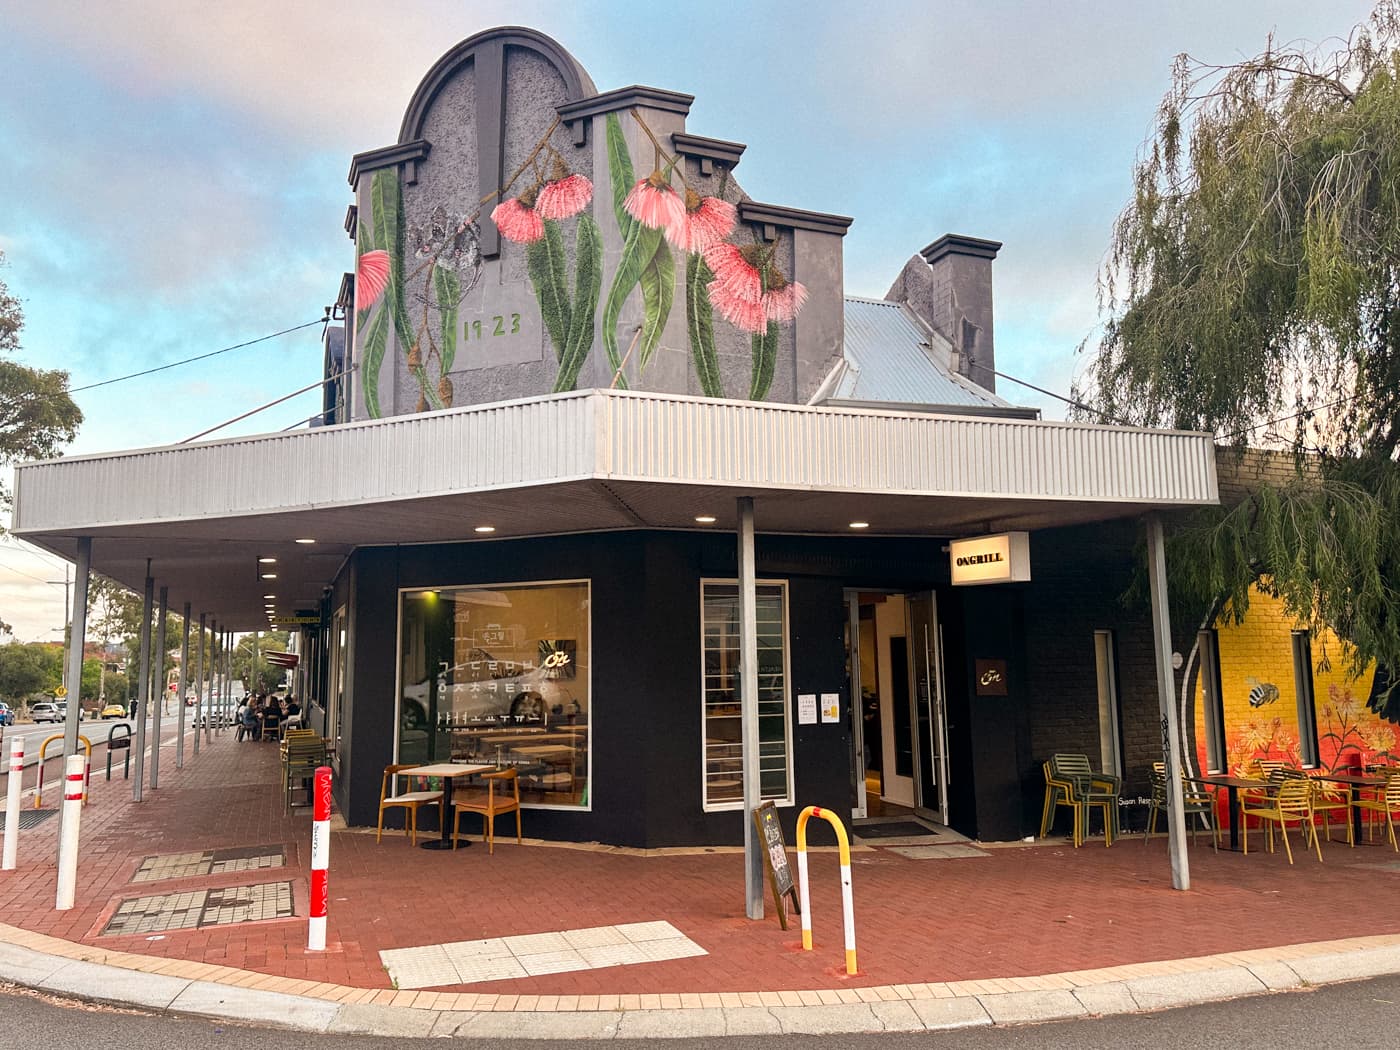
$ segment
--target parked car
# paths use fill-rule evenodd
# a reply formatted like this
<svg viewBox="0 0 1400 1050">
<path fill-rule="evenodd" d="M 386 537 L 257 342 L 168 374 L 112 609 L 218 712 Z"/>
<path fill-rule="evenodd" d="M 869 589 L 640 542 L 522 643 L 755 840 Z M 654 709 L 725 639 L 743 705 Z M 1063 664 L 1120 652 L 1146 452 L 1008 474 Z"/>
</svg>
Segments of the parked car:
<svg viewBox="0 0 1400 1050">
<path fill-rule="evenodd" d="M 121 704 L 108 704 L 100 710 L 100 717 L 102 720 L 113 719 L 124 719 L 126 716 L 126 707 Z"/>
<path fill-rule="evenodd" d="M 66 705 L 61 712 L 59 705 L 49 702 L 41 702 L 30 705 L 29 713 L 32 721 L 36 724 L 48 722 L 56 723 L 66 719 Z"/>
<path fill-rule="evenodd" d="M 6 703 L 0 702 L 0 726 L 13 725 L 15 720 L 15 714 L 12 708 Z"/>
</svg>

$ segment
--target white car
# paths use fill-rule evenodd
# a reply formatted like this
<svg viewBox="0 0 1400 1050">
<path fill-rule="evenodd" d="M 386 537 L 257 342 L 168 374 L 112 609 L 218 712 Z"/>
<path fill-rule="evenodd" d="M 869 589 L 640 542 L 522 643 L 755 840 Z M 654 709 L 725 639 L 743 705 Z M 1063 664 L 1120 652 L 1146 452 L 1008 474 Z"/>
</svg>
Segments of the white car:
<svg viewBox="0 0 1400 1050">
<path fill-rule="evenodd" d="M 437 717 L 440 726 L 458 726 L 511 724 L 542 726 L 554 719 L 579 714 L 581 710 L 570 680 L 552 678 L 550 668 L 525 667 L 514 661 L 498 660 L 485 650 L 473 649 L 468 660 L 441 669 L 437 683 Z M 406 730 L 427 728 L 431 681 L 426 679 L 403 689 L 401 720 Z"/>
<path fill-rule="evenodd" d="M 66 710 L 61 711 L 58 704 L 46 702 L 30 704 L 29 712 L 31 720 L 36 724 L 48 722 L 57 723 L 66 720 Z"/>
</svg>

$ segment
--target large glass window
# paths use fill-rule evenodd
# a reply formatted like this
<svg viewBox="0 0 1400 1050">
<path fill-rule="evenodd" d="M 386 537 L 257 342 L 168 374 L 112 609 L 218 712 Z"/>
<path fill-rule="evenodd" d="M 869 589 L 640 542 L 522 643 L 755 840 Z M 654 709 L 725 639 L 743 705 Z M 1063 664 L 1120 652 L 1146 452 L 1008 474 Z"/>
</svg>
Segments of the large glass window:
<svg viewBox="0 0 1400 1050">
<path fill-rule="evenodd" d="M 589 807 L 590 675 L 589 582 L 560 582 L 404 590 L 401 604 L 398 762 L 483 762 L 518 769 L 522 803 L 553 807 Z"/>
<path fill-rule="evenodd" d="M 735 581 L 703 581 L 702 586 L 702 645 L 703 667 L 702 696 L 704 764 L 704 807 L 708 810 L 740 808 L 743 804 L 739 592 Z M 758 725 L 760 798 L 791 805 L 792 795 L 788 706 L 786 583 L 776 582 L 757 584 Z"/>
</svg>

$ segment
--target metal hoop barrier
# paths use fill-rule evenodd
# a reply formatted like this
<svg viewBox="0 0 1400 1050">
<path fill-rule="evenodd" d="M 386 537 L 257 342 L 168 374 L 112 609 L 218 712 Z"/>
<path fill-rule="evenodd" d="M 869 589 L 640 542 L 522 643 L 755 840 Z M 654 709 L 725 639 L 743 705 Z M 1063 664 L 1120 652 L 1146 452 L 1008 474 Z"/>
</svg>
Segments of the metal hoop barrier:
<svg viewBox="0 0 1400 1050">
<path fill-rule="evenodd" d="M 797 823 L 797 854 L 800 898 L 803 904 L 801 913 L 803 949 L 810 951 L 813 947 L 811 928 L 811 900 L 808 890 L 808 877 L 806 827 L 809 818 L 816 816 L 825 820 L 834 828 L 839 847 L 846 971 L 849 976 L 857 974 L 857 962 L 854 927 L 851 868 L 848 836 L 840 819 L 833 812 L 814 806 L 809 806 L 800 813 Z"/>
<path fill-rule="evenodd" d="M 34 809 L 41 809 L 43 782 L 47 748 L 50 743 L 56 740 L 62 740 L 64 735 L 60 733 L 49 736 L 41 744 L 37 766 L 37 778 Z M 86 736 L 79 734 L 78 740 L 85 750 L 86 754 L 84 771 L 82 798 L 83 805 L 88 803 L 88 788 L 90 780 L 92 745 Z"/>
<path fill-rule="evenodd" d="M 131 740 L 132 732 L 130 726 L 123 724 L 116 724 L 111 727 L 106 743 L 107 750 L 106 759 L 106 780 L 110 782 L 112 774 L 112 751 L 121 750 L 124 756 L 123 779 L 129 779 L 129 773 L 131 757 Z M 117 736 L 119 730 L 123 735 Z"/>
</svg>

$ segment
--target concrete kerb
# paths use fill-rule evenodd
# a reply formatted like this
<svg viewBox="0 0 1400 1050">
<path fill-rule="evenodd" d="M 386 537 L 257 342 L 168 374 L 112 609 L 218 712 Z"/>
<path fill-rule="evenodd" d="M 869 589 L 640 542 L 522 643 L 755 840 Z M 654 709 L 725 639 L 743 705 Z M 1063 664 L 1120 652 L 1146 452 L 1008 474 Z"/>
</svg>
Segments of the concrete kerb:
<svg viewBox="0 0 1400 1050">
<path fill-rule="evenodd" d="M 315 994 L 293 994 L 279 989 L 306 985 L 262 974 L 113 952 L 0 926 L 0 980 L 54 995 L 179 1015 L 298 1030 L 398 1037 L 481 1037 L 537 1039 L 649 1039 L 750 1034 L 835 1034 L 889 1031 L 934 1031 L 977 1026 L 1008 1025 L 1157 1010 L 1328 983 L 1400 974 L 1400 935 L 1369 937 L 1024 978 L 802 992 L 722 993 L 692 1007 L 661 1008 L 638 996 L 593 996 L 581 1007 L 579 998 L 458 994 L 446 997 L 454 1009 L 439 1009 L 445 996 L 428 996 L 434 1007 L 410 1006 L 419 994 L 376 991 L 406 1004 L 361 1002 L 371 991 L 328 985 L 314 986 Z"/>
</svg>

